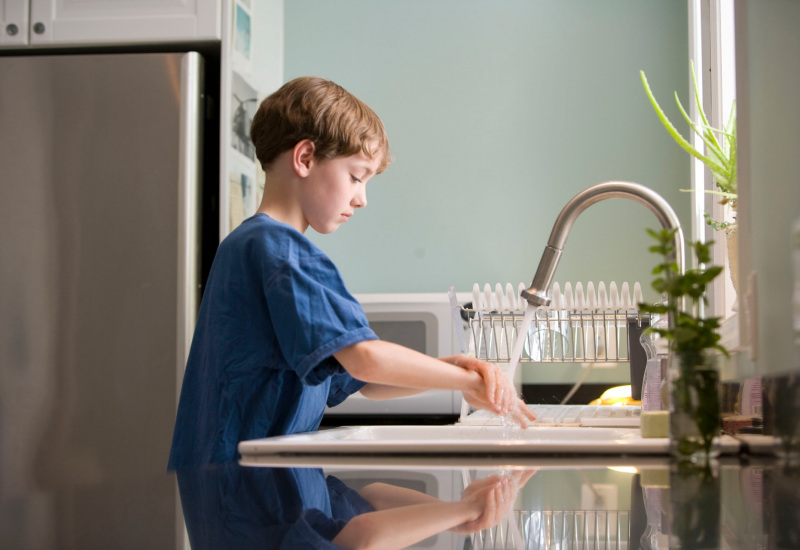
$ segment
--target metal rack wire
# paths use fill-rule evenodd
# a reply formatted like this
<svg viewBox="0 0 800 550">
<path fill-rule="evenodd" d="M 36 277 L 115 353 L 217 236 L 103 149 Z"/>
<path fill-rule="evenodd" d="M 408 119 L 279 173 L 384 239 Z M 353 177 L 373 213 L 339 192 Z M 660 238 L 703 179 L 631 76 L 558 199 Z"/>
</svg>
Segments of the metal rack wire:
<svg viewBox="0 0 800 550">
<path fill-rule="evenodd" d="M 614 363 L 628 361 L 628 322 L 640 323 L 649 317 L 635 309 L 593 310 L 537 309 L 527 332 L 522 335 L 523 311 L 497 311 L 485 312 L 458 306 L 461 317 L 465 322 L 463 352 L 493 363 L 509 362 L 518 337 L 525 337 L 520 362 Z"/>
<path fill-rule="evenodd" d="M 630 512 L 626 510 L 577 510 L 549 511 L 534 510 L 530 511 L 516 511 L 503 522 L 492 528 L 475 533 L 470 538 L 471 548 L 497 550 L 501 549 L 528 550 L 628 550 L 630 534 Z"/>
</svg>

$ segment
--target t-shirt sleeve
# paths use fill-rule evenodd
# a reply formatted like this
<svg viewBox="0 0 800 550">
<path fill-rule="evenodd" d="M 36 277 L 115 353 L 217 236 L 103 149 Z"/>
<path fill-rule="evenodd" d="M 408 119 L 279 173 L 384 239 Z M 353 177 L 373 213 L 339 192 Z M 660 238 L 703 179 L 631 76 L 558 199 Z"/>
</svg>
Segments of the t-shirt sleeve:
<svg viewBox="0 0 800 550">
<path fill-rule="evenodd" d="M 365 382 L 355 379 L 346 372 L 333 375 L 331 379 L 331 383 L 326 404 L 329 407 L 333 407 L 344 401 L 348 396 L 361 390 L 366 384 Z"/>
<path fill-rule="evenodd" d="M 293 257 L 272 271 L 273 275 L 267 282 L 265 290 L 269 315 L 273 324 L 280 350 L 288 366 L 293 369 L 306 384 L 315 385 L 334 375 L 347 373 L 332 355 L 346 347 L 365 340 L 377 339 L 368 322 L 362 307 L 347 290 L 337 269 L 327 256 L 320 252 L 303 256 Z M 345 392 L 341 399 L 360 388 L 353 389 L 352 382 L 339 383 L 338 394 Z"/>
<path fill-rule="evenodd" d="M 333 476 L 328 476 L 325 480 L 329 491 L 331 506 L 331 514 L 333 518 L 342 520 L 349 521 L 354 517 L 362 514 L 375 511 L 374 507 L 359 494 L 356 490 L 352 489 L 339 479 Z"/>
<path fill-rule="evenodd" d="M 315 509 L 305 509 L 296 523 L 288 526 L 279 547 L 280 550 L 294 550 L 302 548 L 325 550 L 329 549 L 333 550 L 340 548 L 331 542 L 345 526 L 346 522 L 342 520 L 332 519 L 322 512 Z M 274 543 L 270 548 L 275 548 Z"/>
</svg>

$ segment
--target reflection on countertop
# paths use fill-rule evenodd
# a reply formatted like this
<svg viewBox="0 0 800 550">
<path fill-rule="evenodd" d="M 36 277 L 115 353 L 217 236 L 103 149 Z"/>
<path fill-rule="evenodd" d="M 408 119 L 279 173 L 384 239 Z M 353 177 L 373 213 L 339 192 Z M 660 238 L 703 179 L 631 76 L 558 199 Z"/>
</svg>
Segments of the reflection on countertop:
<svg viewBox="0 0 800 550">
<path fill-rule="evenodd" d="M 327 465 L 321 460 L 292 467 L 289 462 L 257 466 L 230 464 L 177 474 L 191 548 L 351 548 L 368 542 L 378 548 L 629 549 L 677 548 L 800 549 L 800 463 L 771 459 L 752 461 L 726 458 L 709 466 L 673 463 L 667 460 L 579 459 L 554 458 L 506 462 L 487 460 L 418 460 L 366 457 L 353 462 L 341 457 Z"/>
<path fill-rule="evenodd" d="M 460 549 L 619 549 L 714 548 L 735 550 L 800 549 L 800 459 L 769 456 L 724 457 L 707 468 L 675 463 L 666 457 L 548 457 L 278 456 L 255 464 L 233 463 L 145 478 L 106 479 L 93 484 L 45 483 L 26 493 L 3 494 L 0 503 L 0 548 L 47 550 L 65 548 L 139 549 L 352 548 L 369 542 L 379 548 Z M 180 494 L 178 514 L 170 505 L 170 494 Z M 153 523 L 152 518 L 164 516 L 165 521 Z"/>
<path fill-rule="evenodd" d="M 130 432 L 115 411 L 85 407 L 85 415 L 65 414 L 64 397 L 39 410 L 30 393 L 24 401 L 32 406 L 0 416 L 0 548 L 20 550 L 81 549 L 188 549 L 190 537 L 194 548 L 243 548 L 252 543 L 264 548 L 280 548 L 276 543 L 302 531 L 299 521 L 308 523 L 315 541 L 304 548 L 325 548 L 348 525 L 370 524 L 376 493 L 404 490 L 415 499 L 400 501 L 399 511 L 421 498 L 428 512 L 403 534 L 422 539 L 406 546 L 413 548 L 522 548 L 529 549 L 646 548 L 799 549 L 800 540 L 800 376 L 793 374 L 740 384 L 726 394 L 735 417 L 728 427 L 744 428 L 735 435 L 743 443 L 740 456 L 725 456 L 710 470 L 681 469 L 666 456 L 579 456 L 575 454 L 494 456 L 304 456 L 274 457 L 174 474 L 165 471 L 168 440 L 162 447 L 141 444 L 141 430 Z M 505 495 L 506 509 L 495 503 L 472 524 L 453 523 L 486 503 Z M 96 428 L 97 409 L 109 414 L 117 428 L 110 434 Z M 382 513 L 388 527 L 405 525 Z M 6 393 L 25 384 L 4 384 Z M 69 403 L 84 403 L 85 399 L 70 395 Z"/>
</svg>

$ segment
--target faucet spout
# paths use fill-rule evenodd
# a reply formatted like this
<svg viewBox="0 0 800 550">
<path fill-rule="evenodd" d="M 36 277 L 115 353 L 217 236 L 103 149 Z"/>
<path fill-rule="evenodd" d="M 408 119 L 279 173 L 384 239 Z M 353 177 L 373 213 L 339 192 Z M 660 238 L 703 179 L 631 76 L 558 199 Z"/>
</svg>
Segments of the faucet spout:
<svg viewBox="0 0 800 550">
<path fill-rule="evenodd" d="M 675 259 L 680 273 L 684 273 L 684 236 L 677 216 L 666 200 L 653 190 L 636 183 L 612 181 L 598 184 L 588 188 L 574 196 L 563 208 L 556 220 L 530 287 L 522 291 L 521 296 L 534 306 L 546 306 L 550 304 L 550 299 L 547 295 L 556 269 L 571 229 L 580 214 L 590 206 L 607 198 L 626 198 L 642 204 L 653 212 L 662 226 L 668 229 L 677 229 L 674 236 Z"/>
</svg>

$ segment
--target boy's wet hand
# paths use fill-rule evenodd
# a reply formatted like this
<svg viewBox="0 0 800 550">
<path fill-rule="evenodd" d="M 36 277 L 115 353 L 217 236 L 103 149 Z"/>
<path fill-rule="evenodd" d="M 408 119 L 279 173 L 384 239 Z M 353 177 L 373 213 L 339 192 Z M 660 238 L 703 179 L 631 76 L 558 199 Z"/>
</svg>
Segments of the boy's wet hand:
<svg viewBox="0 0 800 550">
<path fill-rule="evenodd" d="M 495 475 L 488 478 L 475 481 L 466 488 L 462 496 L 462 501 L 469 503 L 475 510 L 476 517 L 451 531 L 461 534 L 468 534 L 495 526 L 505 517 L 513 503 L 517 488 L 513 480 L 505 476 Z"/>
<path fill-rule="evenodd" d="M 460 363 L 462 367 L 474 371 L 479 374 L 482 380 L 481 386 L 471 391 L 465 391 L 464 396 L 468 403 L 474 407 L 489 410 L 497 414 L 504 415 L 508 414 L 514 410 L 517 399 L 516 389 L 499 367 L 493 364 L 470 357 L 463 357 Z"/>
<path fill-rule="evenodd" d="M 516 389 L 512 383 L 505 374 L 498 368 L 497 368 L 499 380 L 498 385 L 500 388 L 497 398 L 497 404 L 499 408 L 499 414 L 507 415 L 513 412 L 515 409 L 519 400 Z"/>
<path fill-rule="evenodd" d="M 462 495 L 462 502 L 467 502 L 474 506 L 477 517 L 460 525 L 451 531 L 461 534 L 467 534 L 494 527 L 507 517 L 519 492 L 536 472 L 533 468 L 525 470 L 516 470 L 505 472 L 472 482 L 464 491 Z"/>
<path fill-rule="evenodd" d="M 527 427 L 536 420 L 536 415 L 525 403 L 522 399 L 517 399 L 510 413 L 506 415 L 509 418 L 516 424 L 523 429 Z"/>
</svg>

